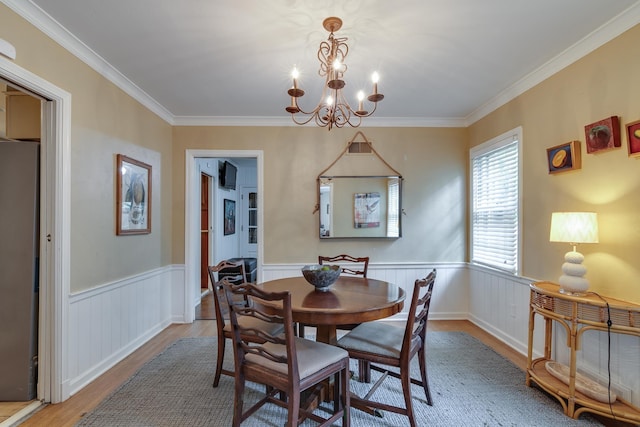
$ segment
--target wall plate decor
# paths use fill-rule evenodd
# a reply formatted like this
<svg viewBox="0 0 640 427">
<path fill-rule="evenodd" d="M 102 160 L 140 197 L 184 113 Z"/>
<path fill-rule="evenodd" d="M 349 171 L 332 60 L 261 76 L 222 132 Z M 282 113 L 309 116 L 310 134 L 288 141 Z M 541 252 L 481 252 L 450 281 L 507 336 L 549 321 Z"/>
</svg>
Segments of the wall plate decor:
<svg viewBox="0 0 640 427">
<path fill-rule="evenodd" d="M 628 153 L 629 157 L 635 157 L 640 156 L 640 120 L 626 124 L 626 128 L 627 132 L 628 148 Z"/>
<path fill-rule="evenodd" d="M 151 165 L 133 159 L 121 154 L 117 154 L 116 179 L 116 235 L 139 234 L 149 234 L 151 230 Z"/>
<path fill-rule="evenodd" d="M 548 169 L 549 174 L 553 174 L 570 170 L 581 169 L 580 141 L 571 141 L 571 142 L 555 146 L 547 149 Z"/>
<path fill-rule="evenodd" d="M 593 153 L 614 148 L 621 146 L 620 129 L 620 124 L 618 116 L 613 116 L 585 126 L 585 141 L 587 149 L 587 153 Z"/>
<path fill-rule="evenodd" d="M 223 231 L 224 229 L 223 235 L 230 235 L 235 234 L 235 229 L 236 207 L 235 209 L 236 202 L 228 199 L 224 199 L 224 224 Z"/>
</svg>

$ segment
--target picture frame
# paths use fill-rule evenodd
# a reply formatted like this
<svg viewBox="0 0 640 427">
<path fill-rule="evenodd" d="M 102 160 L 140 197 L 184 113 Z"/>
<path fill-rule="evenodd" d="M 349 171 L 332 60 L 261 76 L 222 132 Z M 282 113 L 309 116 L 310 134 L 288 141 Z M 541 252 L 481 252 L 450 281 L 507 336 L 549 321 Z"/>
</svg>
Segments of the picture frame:
<svg viewBox="0 0 640 427">
<path fill-rule="evenodd" d="M 231 235 L 235 234 L 236 207 L 236 202 L 228 199 L 224 199 L 224 209 L 223 222 L 224 220 L 223 231 L 224 235 Z"/>
<path fill-rule="evenodd" d="M 572 141 L 567 143 L 561 144 L 547 149 L 548 171 L 549 174 L 554 174 L 571 170 L 581 169 L 581 164 L 580 141 Z"/>
<path fill-rule="evenodd" d="M 376 192 L 369 193 L 354 193 L 354 228 L 358 229 L 361 228 L 375 228 L 380 227 L 380 193 Z"/>
<path fill-rule="evenodd" d="M 626 124 L 626 128 L 628 147 L 628 157 L 640 157 L 640 120 Z"/>
<path fill-rule="evenodd" d="M 620 126 L 619 118 L 615 115 L 610 117 L 585 126 L 585 142 L 587 153 L 594 153 L 611 149 L 621 147 Z"/>
<path fill-rule="evenodd" d="M 151 178 L 152 166 L 122 154 L 117 154 L 116 177 L 116 235 L 151 234 L 151 208 L 152 182 Z"/>
</svg>

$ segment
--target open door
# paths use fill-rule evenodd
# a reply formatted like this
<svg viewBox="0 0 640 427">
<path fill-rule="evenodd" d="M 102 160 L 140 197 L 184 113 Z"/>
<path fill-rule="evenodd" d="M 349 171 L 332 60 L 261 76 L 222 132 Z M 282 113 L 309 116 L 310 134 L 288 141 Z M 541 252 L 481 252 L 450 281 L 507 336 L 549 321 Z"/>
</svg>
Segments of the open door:
<svg viewBox="0 0 640 427">
<path fill-rule="evenodd" d="M 210 185 L 212 177 L 204 173 L 201 173 L 200 219 L 201 225 L 200 229 L 201 233 L 200 251 L 201 255 L 200 266 L 200 283 L 201 293 L 209 289 L 209 277 L 207 269 L 208 267 L 210 258 L 209 253 L 210 234 L 211 230 L 209 217 L 210 205 L 210 200 L 209 196 L 210 192 Z"/>
</svg>

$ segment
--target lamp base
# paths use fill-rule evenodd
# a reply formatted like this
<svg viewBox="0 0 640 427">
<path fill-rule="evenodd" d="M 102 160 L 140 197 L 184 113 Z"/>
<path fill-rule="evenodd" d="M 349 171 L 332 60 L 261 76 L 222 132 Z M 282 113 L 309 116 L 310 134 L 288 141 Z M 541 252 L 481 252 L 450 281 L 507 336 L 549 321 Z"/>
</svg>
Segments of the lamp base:
<svg viewBox="0 0 640 427">
<path fill-rule="evenodd" d="M 588 280 L 582 277 L 570 276 L 565 274 L 565 275 L 560 276 L 559 280 L 560 288 L 559 292 L 566 295 L 579 296 L 584 296 L 588 290 L 589 284 Z"/>
<path fill-rule="evenodd" d="M 580 253 L 575 250 L 565 253 L 565 263 L 563 263 L 562 268 L 563 275 L 559 277 L 560 292 L 566 295 L 584 296 L 589 286 L 588 280 L 583 277 L 587 270 L 586 268 L 582 263 L 584 256 Z"/>
</svg>

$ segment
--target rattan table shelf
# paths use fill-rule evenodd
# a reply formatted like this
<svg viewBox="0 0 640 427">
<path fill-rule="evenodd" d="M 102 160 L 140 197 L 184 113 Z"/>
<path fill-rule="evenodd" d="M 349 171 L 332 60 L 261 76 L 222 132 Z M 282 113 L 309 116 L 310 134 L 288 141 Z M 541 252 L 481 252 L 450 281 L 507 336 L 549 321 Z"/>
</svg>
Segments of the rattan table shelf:
<svg viewBox="0 0 640 427">
<path fill-rule="evenodd" d="M 584 411 L 632 423 L 640 423 L 640 408 L 619 398 L 611 404 L 600 402 L 584 395 L 575 389 L 576 370 L 576 351 L 580 349 L 583 333 L 590 330 L 603 331 L 609 330 L 613 333 L 640 336 L 640 305 L 587 293 L 587 296 L 572 296 L 560 293 L 558 285 L 550 282 L 536 282 L 531 285 L 527 368 L 526 377 L 526 385 L 530 387 L 532 381 L 557 399 L 561 404 L 566 415 L 577 419 Z M 554 323 L 564 328 L 567 333 L 567 345 L 570 349 L 569 374 L 569 385 L 552 376 L 546 369 L 544 364 L 551 359 L 551 348 Z M 544 350 L 543 357 L 533 359 L 533 339 L 536 314 L 544 318 Z M 610 318 L 611 326 L 606 325 Z"/>
</svg>

